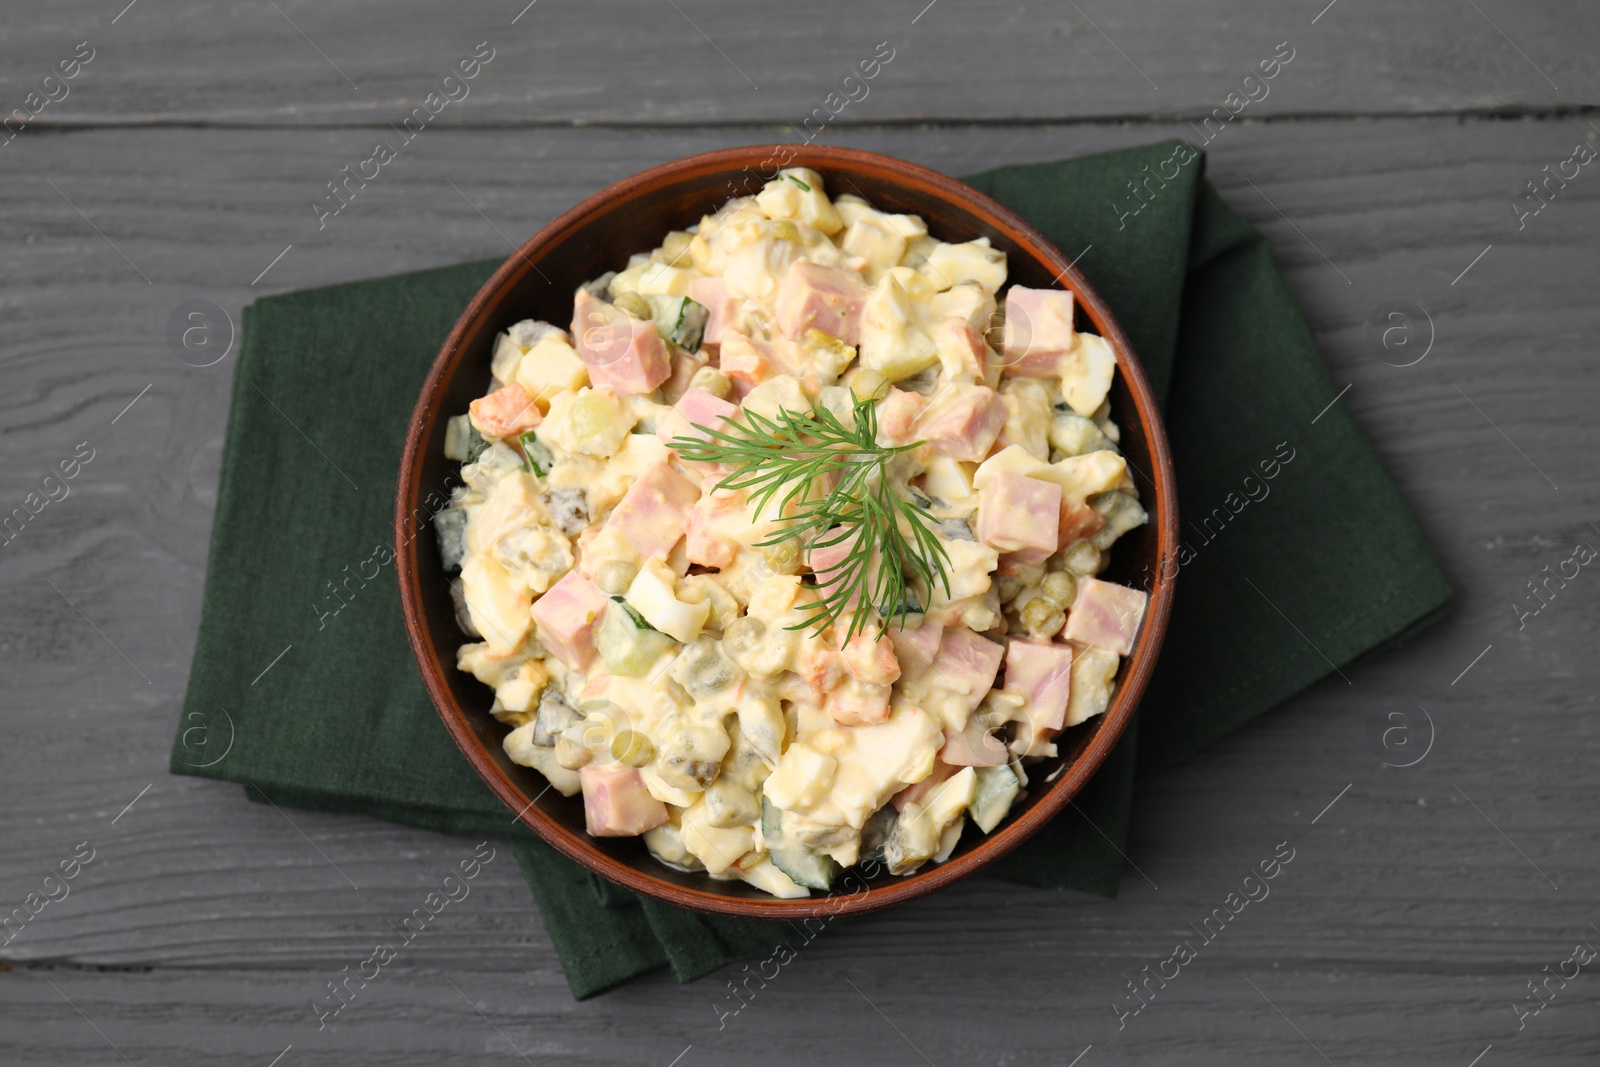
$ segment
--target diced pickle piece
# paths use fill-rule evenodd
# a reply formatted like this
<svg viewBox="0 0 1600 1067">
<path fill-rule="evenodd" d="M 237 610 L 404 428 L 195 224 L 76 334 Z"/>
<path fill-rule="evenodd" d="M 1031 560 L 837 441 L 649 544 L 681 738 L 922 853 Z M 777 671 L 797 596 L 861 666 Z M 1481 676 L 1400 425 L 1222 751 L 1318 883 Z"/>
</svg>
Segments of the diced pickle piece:
<svg viewBox="0 0 1600 1067">
<path fill-rule="evenodd" d="M 1005 817 L 1020 790 L 1020 784 L 1009 765 L 980 768 L 976 771 L 977 781 L 973 797 L 967 808 L 975 824 L 986 834 L 992 832 Z"/>
<path fill-rule="evenodd" d="M 517 439 L 525 460 L 528 471 L 538 477 L 543 477 L 548 474 L 554 465 L 554 457 L 549 448 L 537 439 L 536 432 L 531 430 L 523 433 Z"/>
<path fill-rule="evenodd" d="M 472 621 L 470 611 L 466 601 L 464 583 L 460 577 L 451 580 L 450 588 L 456 621 L 459 628 L 466 636 L 481 640 L 482 636 Z"/>
<path fill-rule="evenodd" d="M 559 735 L 579 719 L 577 712 L 554 690 L 546 688 L 542 694 L 532 733 L 532 744 L 542 747 L 553 747 Z"/>
<path fill-rule="evenodd" d="M 808 888 L 822 890 L 828 889 L 834 872 L 835 864 L 831 858 L 800 843 L 784 833 L 781 823 L 781 812 L 764 796 L 761 801 L 761 817 L 762 837 L 774 865 L 798 885 Z"/>
<path fill-rule="evenodd" d="M 446 571 L 457 571 L 461 567 L 465 552 L 464 536 L 469 516 L 464 508 L 446 508 L 434 514 L 433 521 L 441 562 Z"/>
<path fill-rule="evenodd" d="M 1146 511 L 1134 497 L 1123 491 L 1112 491 L 1089 497 L 1088 504 L 1105 517 L 1105 525 L 1089 539 L 1095 547 L 1103 551 L 1108 550 L 1116 540 L 1124 534 L 1144 524 L 1148 518 Z"/>
<path fill-rule="evenodd" d="M 860 861 L 883 861 L 886 842 L 891 835 L 898 817 L 898 812 L 891 804 L 886 804 L 868 818 L 861 831 L 860 850 Z"/>
<path fill-rule="evenodd" d="M 754 793 L 740 784 L 730 779 L 720 777 L 706 788 L 704 795 L 710 825 L 724 828 L 754 824 L 762 816 L 761 807 Z"/>
<path fill-rule="evenodd" d="M 663 337 L 679 347 L 691 353 L 697 351 L 701 346 L 709 316 L 708 308 L 689 297 L 653 297 L 650 302 L 654 319 Z"/>
<path fill-rule="evenodd" d="M 451 418 L 447 421 L 444 448 L 444 453 L 447 458 L 465 463 L 475 462 L 488 446 L 488 442 L 471 423 L 470 416 L 462 415 Z"/>
<path fill-rule="evenodd" d="M 673 638 L 652 628 L 623 604 L 613 603 L 606 611 L 596 636 L 596 648 L 610 673 L 622 677 L 644 677 L 660 658 L 676 645 Z"/>
<path fill-rule="evenodd" d="M 1085 455 L 1097 451 L 1116 451 L 1115 446 L 1091 419 L 1072 413 L 1070 405 L 1064 402 L 1057 405 L 1049 432 L 1049 444 L 1065 456 Z"/>
<path fill-rule="evenodd" d="M 683 648 L 673 666 L 671 676 L 696 700 L 710 699 L 725 691 L 737 681 L 741 672 L 737 666 L 723 654 L 721 643 L 710 637 L 703 636 Z"/>
</svg>

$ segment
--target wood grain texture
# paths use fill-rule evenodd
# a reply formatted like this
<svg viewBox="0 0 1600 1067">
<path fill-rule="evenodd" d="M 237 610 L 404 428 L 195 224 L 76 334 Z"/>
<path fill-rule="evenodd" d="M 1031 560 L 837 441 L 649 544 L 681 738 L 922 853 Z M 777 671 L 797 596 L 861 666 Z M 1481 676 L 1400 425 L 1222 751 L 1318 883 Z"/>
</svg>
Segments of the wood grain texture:
<svg viewBox="0 0 1600 1067">
<path fill-rule="evenodd" d="M 530 91 L 534 57 L 599 47 L 601 34 L 548 0 L 535 15 L 551 18 L 473 123 L 526 122 L 531 110 L 601 122 L 625 116 L 637 129 L 428 128 L 354 203 L 319 232 L 308 202 L 374 133 L 345 124 L 329 129 L 241 126 L 363 123 L 321 62 L 272 10 L 134 6 L 64 104 L 107 128 L 62 130 L 11 142 L 0 214 L 0 509 L 16 507 L 80 441 L 96 455 L 73 482 L 0 551 L 0 910 L 20 903 L 81 840 L 97 848 L 69 895 L 0 950 L 0 1060 L 15 1063 L 1591 1063 L 1600 1044 L 1600 977 L 1585 971 L 1519 1033 L 1513 1001 L 1584 938 L 1600 945 L 1594 646 L 1600 633 L 1600 579 L 1585 571 L 1522 629 L 1511 605 L 1579 540 L 1596 541 L 1594 299 L 1600 177 L 1589 167 L 1520 231 L 1510 205 L 1524 183 L 1596 135 L 1582 116 L 1299 120 L 1229 126 L 1210 146 L 1209 174 L 1232 206 L 1266 230 L 1350 405 L 1413 504 L 1459 590 L 1452 617 L 1407 647 L 1347 671 L 1140 790 L 1124 892 L 1115 902 L 978 881 L 819 937 L 724 1028 L 724 977 L 682 988 L 663 974 L 575 1005 L 509 854 L 323 1034 L 309 1001 L 367 952 L 471 843 L 356 818 L 287 811 L 247 803 L 238 789 L 164 772 L 197 624 L 232 358 L 205 369 L 176 360 L 165 338 L 172 309 L 188 299 L 214 300 L 237 321 L 255 295 L 495 255 L 588 192 L 653 163 L 710 147 L 783 137 L 783 128 L 697 125 L 735 106 L 737 75 L 703 63 L 579 79 L 547 108 Z M 869 99 L 876 117 L 961 113 L 974 122 L 831 129 L 825 136 L 960 174 L 1192 133 L 1180 122 L 998 124 L 1055 94 L 1046 113 L 1082 117 L 1127 106 L 1132 72 L 1100 44 L 1049 70 L 1009 69 L 959 90 L 931 59 L 896 58 Z M 1427 106 L 1478 106 L 1519 77 L 1543 84 L 1468 5 L 1442 35 L 1405 37 L 1417 14 L 1382 15 L 1343 0 L 1316 25 L 1340 74 L 1313 98 L 1319 108 L 1389 110 L 1374 94 L 1382 79 L 1411 78 Z M 366 5 L 280 5 L 376 99 L 428 81 L 490 5 L 469 5 L 460 17 L 422 8 L 404 31 Z M 1120 1032 L 1113 1004 L 1238 885 L 1245 869 L 1287 840 L 1297 851 L 1270 896 L 1249 908 Z M 1183 55 L 1220 78 L 1234 60 L 1184 41 L 1192 14 L 1079 5 L 1167 90 L 1149 58 Z M 1585 77 L 1572 47 L 1591 15 L 1573 5 L 1481 6 L 1567 89 Z M 787 44 L 756 65 L 762 109 L 731 117 L 782 115 L 765 93 L 830 79 L 848 41 L 801 60 L 808 25 L 774 27 Z M 1390 367 L 1365 325 L 1397 300 L 1415 301 L 1432 317 L 1434 346 L 1415 367 Z M 74 4 L 11 29 L 8 55 L 48 55 L 108 12 Z M 915 27 L 953 56 L 973 21 L 954 0 L 941 0 Z M 1418 750 L 1382 747 L 1391 711 L 1433 716 L 1428 757 L 1406 770 Z M 1214 30 L 1242 58 L 1279 16 L 1236 7 Z M 690 38 L 653 12 L 617 35 L 648 32 L 682 50 Z M 680 4 L 709 33 L 755 15 Z M 1178 111 L 1226 90 L 1171 82 Z M 326 72 L 319 92 L 281 87 Z M 432 41 L 423 56 L 384 41 Z"/>
<path fill-rule="evenodd" d="M 32 13 L 7 32 L 0 108 L 16 107 L 78 42 L 88 40 L 97 52 L 64 99 L 40 112 L 39 123 L 54 126 L 126 122 L 384 126 L 408 114 L 481 41 L 496 54 L 461 102 L 443 108 L 443 125 L 794 122 L 827 105 L 831 124 L 899 120 L 1097 118 L 1208 114 L 1284 41 L 1295 57 L 1246 115 L 1357 112 L 1392 113 L 1592 105 L 1600 88 L 1600 61 L 1586 44 L 1600 35 L 1600 12 L 1579 0 L 1490 1 L 1477 6 L 1445 0 L 1376 7 L 1353 0 L 1213 0 L 1186 4 L 949 0 L 863 5 L 834 0 L 803 5 L 714 3 L 708 0 L 582 4 L 564 0 L 469 0 L 445 6 L 420 0 L 218 5 L 197 0 L 141 0 L 112 22 L 122 4 L 69 0 Z M 874 53 L 893 57 L 863 89 L 841 81 Z M 830 91 L 855 101 L 824 105 Z"/>
</svg>

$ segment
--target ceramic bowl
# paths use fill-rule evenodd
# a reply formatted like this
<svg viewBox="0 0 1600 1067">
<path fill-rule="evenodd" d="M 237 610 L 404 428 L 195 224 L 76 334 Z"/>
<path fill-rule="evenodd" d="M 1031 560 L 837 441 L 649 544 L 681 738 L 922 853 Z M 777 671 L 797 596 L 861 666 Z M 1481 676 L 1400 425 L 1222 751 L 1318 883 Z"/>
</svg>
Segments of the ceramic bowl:
<svg viewBox="0 0 1600 1067">
<path fill-rule="evenodd" d="M 702 912 L 771 920 L 867 912 L 916 898 L 967 876 L 1018 846 L 1062 810 L 1100 766 L 1131 719 L 1157 659 L 1171 609 L 1174 552 L 1177 538 L 1176 492 L 1168 449 L 1156 403 L 1129 340 L 1083 275 L 1041 233 L 999 203 L 956 180 L 903 160 L 847 148 L 761 145 L 709 152 L 657 166 L 604 189 L 547 224 L 500 267 L 470 302 L 445 341 L 415 405 L 398 480 L 395 517 L 397 570 L 409 640 L 429 693 L 446 728 L 477 774 L 520 820 L 561 853 L 620 886 Z M 819 171 L 831 196 L 854 192 L 882 211 L 919 215 L 938 239 L 961 243 L 984 235 L 1008 256 L 1008 283 L 1072 289 L 1079 325 L 1107 337 L 1120 363 L 1110 402 L 1150 522 L 1117 542 L 1106 578 L 1147 589 L 1151 597 L 1141 631 L 1118 676 L 1114 697 L 1107 712 L 1059 736 L 1059 756 L 1030 767 L 1027 794 L 994 832 L 984 835 L 970 824 L 952 857 L 908 877 L 846 875 L 831 894 L 778 900 L 743 883 L 674 870 L 653 859 L 640 839 L 598 839 L 586 834 L 581 797 L 563 798 L 538 772 L 512 763 L 500 743 L 509 729 L 489 715 L 493 692 L 455 667 L 457 648 L 464 643 L 429 524 L 415 522 L 443 487 L 458 482 L 457 465 L 443 456 L 444 424 L 488 388 L 494 336 L 522 318 L 569 323 L 574 291 L 582 282 L 625 264 L 630 254 L 655 248 L 667 232 L 693 225 L 732 196 L 756 193 L 779 165 L 774 160 Z"/>
</svg>

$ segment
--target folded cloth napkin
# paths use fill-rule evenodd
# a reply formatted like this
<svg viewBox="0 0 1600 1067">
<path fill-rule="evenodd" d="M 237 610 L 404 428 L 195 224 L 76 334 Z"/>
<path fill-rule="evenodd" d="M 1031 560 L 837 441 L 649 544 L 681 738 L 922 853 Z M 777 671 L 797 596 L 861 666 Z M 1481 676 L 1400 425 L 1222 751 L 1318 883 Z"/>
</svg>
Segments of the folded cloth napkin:
<svg viewBox="0 0 1600 1067">
<path fill-rule="evenodd" d="M 683 982 L 797 939 L 794 927 L 704 917 L 629 894 L 567 861 L 523 829 L 469 769 L 431 708 L 408 648 L 390 562 L 391 503 L 406 423 L 428 367 L 455 318 L 498 263 L 482 262 L 266 298 L 245 309 L 197 647 L 170 769 L 245 784 L 250 798 L 302 808 L 359 813 L 448 833 L 509 838 L 577 998 L 587 997 L 664 964 Z M 1410 634 L 1440 616 L 1452 590 L 1405 503 L 1343 405 L 1311 337 L 1270 257 L 1266 239 L 1227 208 L 1203 177 L 1204 155 L 1179 141 L 1065 161 L 991 171 L 968 180 L 1030 220 L 1078 263 L 1126 329 L 1164 407 L 1180 493 L 1183 545 L 1176 603 L 1162 657 L 1136 722 L 1073 808 L 987 872 L 1013 881 L 1115 895 L 1136 774 L 1180 761 L 1346 663 Z"/>
</svg>

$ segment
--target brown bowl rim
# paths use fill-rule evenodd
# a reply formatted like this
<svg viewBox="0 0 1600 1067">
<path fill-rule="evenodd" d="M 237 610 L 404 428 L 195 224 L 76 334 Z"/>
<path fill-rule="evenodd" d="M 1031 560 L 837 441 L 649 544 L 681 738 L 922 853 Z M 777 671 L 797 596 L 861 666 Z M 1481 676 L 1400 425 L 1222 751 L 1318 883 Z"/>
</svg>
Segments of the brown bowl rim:
<svg viewBox="0 0 1600 1067">
<path fill-rule="evenodd" d="M 429 371 L 410 420 L 396 490 L 395 517 L 396 571 L 408 640 L 429 695 L 445 727 L 470 765 L 496 796 L 545 842 L 591 871 L 633 891 L 700 912 L 752 919 L 784 920 L 871 912 L 915 899 L 961 879 L 1016 848 L 1062 811 L 1100 767 L 1131 721 L 1154 668 L 1170 617 L 1176 568 L 1168 568 L 1177 540 L 1177 497 L 1171 458 L 1158 404 L 1130 342 L 1105 303 L 1072 262 L 1034 226 L 981 191 L 921 165 L 870 151 L 832 146 L 766 145 L 721 148 L 663 163 L 605 187 L 544 225 L 484 283 L 452 328 Z M 1049 784 L 1027 810 L 964 852 L 915 874 L 856 892 L 793 899 L 736 897 L 671 883 L 611 856 L 544 813 L 487 753 L 445 680 L 443 664 L 424 627 L 416 556 L 420 543 L 410 526 L 419 502 L 423 444 L 438 413 L 441 380 L 463 336 L 499 293 L 537 263 L 534 254 L 571 236 L 594 214 L 676 180 L 722 171 L 737 176 L 767 166 L 781 154 L 786 166 L 842 166 L 879 172 L 878 176 L 959 202 L 1051 268 L 1058 283 L 1066 283 L 1096 328 L 1112 345 L 1148 445 L 1155 496 L 1156 560 L 1145 620 L 1124 665 L 1125 674 L 1087 749 Z"/>
</svg>

